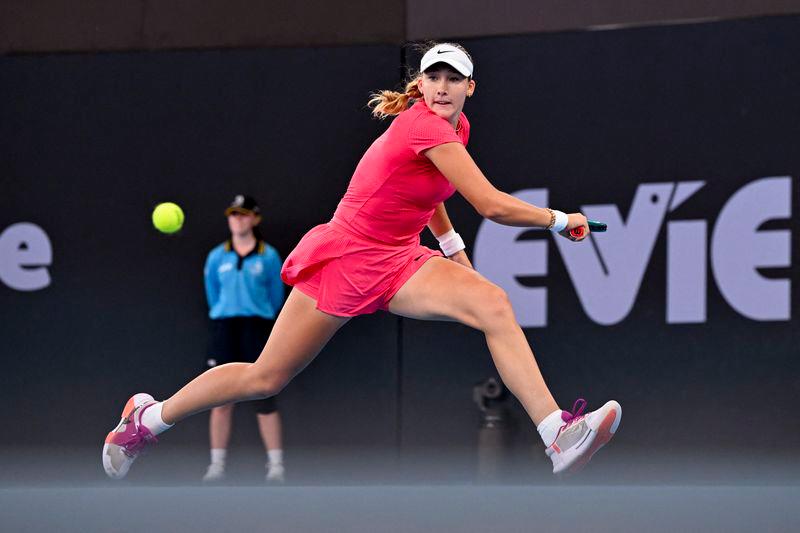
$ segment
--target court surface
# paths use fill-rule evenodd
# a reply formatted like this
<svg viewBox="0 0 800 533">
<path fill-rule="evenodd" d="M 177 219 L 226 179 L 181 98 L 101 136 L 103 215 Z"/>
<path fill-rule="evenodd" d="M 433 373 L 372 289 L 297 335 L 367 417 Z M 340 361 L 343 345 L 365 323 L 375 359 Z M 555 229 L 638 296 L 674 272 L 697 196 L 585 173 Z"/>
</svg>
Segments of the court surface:
<svg viewBox="0 0 800 533">
<path fill-rule="evenodd" d="M 165 531 L 182 532 L 238 531 L 437 532 L 494 532 L 551 531 L 555 532 L 796 531 L 800 518 L 800 466 L 791 458 L 758 461 L 744 456 L 704 457 L 691 455 L 622 457 L 620 453 L 608 453 L 605 461 L 594 461 L 581 475 L 563 481 L 547 474 L 546 462 L 518 459 L 493 480 L 477 477 L 472 454 L 447 451 L 406 454 L 401 458 L 367 450 L 358 453 L 330 450 L 293 451 L 289 465 L 290 480 L 286 485 L 274 487 L 262 485 L 261 456 L 242 450 L 231 464 L 227 484 L 208 488 L 197 483 L 205 465 L 206 451 L 165 447 L 141 459 L 128 479 L 118 482 L 105 481 L 98 459 L 100 450 L 65 450 L 41 454 L 35 450 L 6 450 L 0 461 L 0 522 L 4 531 L 117 532 Z"/>
</svg>

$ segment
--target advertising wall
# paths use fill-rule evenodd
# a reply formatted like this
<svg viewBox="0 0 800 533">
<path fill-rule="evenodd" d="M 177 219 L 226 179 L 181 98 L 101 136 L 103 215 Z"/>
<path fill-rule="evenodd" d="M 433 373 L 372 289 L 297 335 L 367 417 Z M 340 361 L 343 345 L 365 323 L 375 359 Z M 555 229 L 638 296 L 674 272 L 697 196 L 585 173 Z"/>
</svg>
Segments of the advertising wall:
<svg viewBox="0 0 800 533">
<path fill-rule="evenodd" d="M 795 17 L 769 20 L 480 40 L 465 43 L 476 61 L 477 94 L 466 104 L 472 127 L 470 151 L 487 176 L 502 189 L 537 204 L 584 213 L 609 224 L 608 232 L 581 246 L 522 228 L 506 228 L 481 220 L 461 198 L 450 201 L 449 210 L 457 229 L 470 237 L 470 250 L 477 269 L 506 289 L 554 393 L 566 409 L 581 395 L 595 406 L 614 396 L 625 408 L 624 431 L 615 445 L 751 447 L 753 434 L 743 428 L 758 428 L 760 446 L 783 447 L 798 442 L 799 433 L 782 425 L 762 428 L 764 411 L 789 416 L 798 393 L 797 261 L 798 127 L 797 70 L 792 66 L 800 50 Z M 437 422 L 426 416 L 408 419 L 403 437 L 421 444 L 448 438 L 452 442 L 468 438 L 467 394 L 456 394 L 450 379 L 442 392 L 430 384 L 429 367 L 474 383 L 492 371 L 478 336 L 445 336 L 428 324 L 409 323 L 405 328 L 406 412 L 420 407 L 420 391 L 428 390 L 426 401 L 447 412 L 452 432 L 434 432 Z M 445 325 L 455 333 L 461 326 Z"/>
<path fill-rule="evenodd" d="M 79 406 L 76 423 L 101 436 L 127 395 L 142 389 L 162 398 L 205 368 L 207 324 L 202 272 L 207 252 L 229 235 L 223 209 L 242 191 L 258 198 L 264 212 L 263 233 L 284 258 L 309 227 L 328 220 L 361 153 L 383 128 L 363 110 L 370 91 L 396 83 L 398 53 L 394 47 L 120 54 L 4 58 L 0 70 L 2 97 L 2 227 L 3 395 L 19 405 L 31 422 L 15 432 L 3 432 L 3 443 L 37 443 L 54 416 Z M 357 331 L 347 326 L 330 346 L 333 357 L 322 357 L 286 392 L 286 439 L 335 444 L 367 441 L 379 445 L 395 444 L 394 404 L 395 317 L 366 317 Z M 156 202 L 177 201 L 186 212 L 185 228 L 176 236 L 161 235 L 151 226 L 150 213 Z M 206 443 L 205 417 L 197 417 L 176 431 L 172 441 Z M 3 409 L 4 420 L 19 420 L 20 411 Z M 72 444 L 85 444 L 86 437 L 71 434 Z"/>
<path fill-rule="evenodd" d="M 500 227 L 482 219 L 457 195 L 447 206 L 478 270 L 506 289 L 556 397 L 565 409 L 580 395 L 594 405 L 616 397 L 626 410 L 620 449 L 727 448 L 752 447 L 755 433 L 763 450 L 787 450 L 800 444 L 799 428 L 784 424 L 800 391 L 796 283 L 799 105 L 797 98 L 800 17 L 696 25 L 478 39 L 464 42 L 476 61 L 477 92 L 465 109 L 473 126 L 468 150 L 497 187 L 526 200 L 607 221 L 610 231 L 578 246 L 536 230 Z M 7 57 L 0 59 L 0 251 L 0 303 L 2 307 L 3 425 L 25 415 L 26 426 L 0 436 L 3 445 L 35 444 L 54 418 L 79 409 L 74 423 L 88 430 L 64 437 L 73 445 L 86 445 L 86 435 L 102 436 L 127 395 L 140 389 L 166 396 L 201 369 L 207 337 L 201 266 L 208 250 L 226 236 L 223 208 L 237 192 L 248 191 L 263 203 L 266 237 L 284 257 L 307 229 L 329 219 L 362 152 L 385 127 L 364 108 L 369 91 L 398 84 L 398 46 L 362 47 Z M 282 397 L 289 444 L 393 447 L 474 446 L 479 418 L 471 397 L 473 384 L 495 374 L 481 335 L 460 325 L 415 322 L 381 313 L 350 322 Z M 158 201 L 180 202 L 187 215 L 186 227 L 175 237 L 160 236 L 150 225 L 149 212 Z M 169 435 L 173 442 L 205 442 L 205 418 L 197 416 Z M 518 432 L 533 442 L 531 426 L 522 423 Z"/>
</svg>

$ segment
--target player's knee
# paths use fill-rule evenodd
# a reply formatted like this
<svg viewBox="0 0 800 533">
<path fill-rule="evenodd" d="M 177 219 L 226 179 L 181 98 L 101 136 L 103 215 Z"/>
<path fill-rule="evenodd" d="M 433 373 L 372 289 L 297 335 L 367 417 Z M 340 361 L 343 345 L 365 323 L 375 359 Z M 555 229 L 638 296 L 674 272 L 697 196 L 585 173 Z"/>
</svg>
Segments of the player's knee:
<svg viewBox="0 0 800 533">
<path fill-rule="evenodd" d="M 514 318 L 513 310 L 507 293 L 501 288 L 491 283 L 487 283 L 482 289 L 479 305 L 478 318 L 479 323 L 484 331 L 513 322 Z"/>
<path fill-rule="evenodd" d="M 248 388 L 253 399 L 271 397 L 276 395 L 290 382 L 290 377 L 280 372 L 275 371 L 271 372 L 254 373 L 250 380 Z"/>
</svg>

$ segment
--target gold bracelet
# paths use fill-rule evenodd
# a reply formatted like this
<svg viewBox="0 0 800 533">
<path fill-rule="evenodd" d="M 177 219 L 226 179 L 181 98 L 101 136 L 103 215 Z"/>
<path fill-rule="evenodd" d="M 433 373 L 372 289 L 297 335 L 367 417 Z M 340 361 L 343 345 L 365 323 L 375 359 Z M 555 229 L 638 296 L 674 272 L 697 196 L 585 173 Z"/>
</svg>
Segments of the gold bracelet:
<svg viewBox="0 0 800 533">
<path fill-rule="evenodd" d="M 556 216 L 554 211 L 550 208 L 546 208 L 550 215 L 550 221 L 548 225 L 547 225 L 545 229 L 548 230 L 552 229 L 554 225 L 556 220 Z"/>
</svg>

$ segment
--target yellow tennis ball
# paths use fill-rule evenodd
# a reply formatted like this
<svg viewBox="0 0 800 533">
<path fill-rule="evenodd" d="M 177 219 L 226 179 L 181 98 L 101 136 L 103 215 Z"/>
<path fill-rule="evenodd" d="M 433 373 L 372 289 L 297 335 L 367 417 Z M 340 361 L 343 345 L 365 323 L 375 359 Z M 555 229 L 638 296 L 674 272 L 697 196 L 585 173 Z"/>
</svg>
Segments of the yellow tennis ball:
<svg viewBox="0 0 800 533">
<path fill-rule="evenodd" d="M 166 202 L 157 205 L 152 214 L 152 221 L 155 228 L 164 233 L 170 234 L 176 232 L 181 229 L 184 221 L 184 214 L 182 210 L 177 204 L 170 202 Z"/>
</svg>

